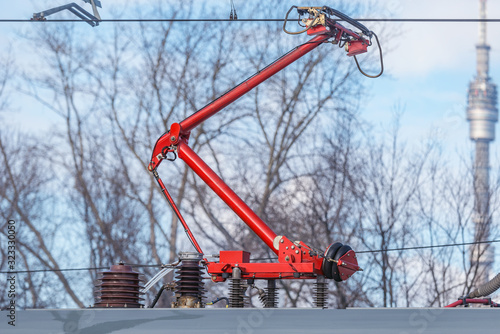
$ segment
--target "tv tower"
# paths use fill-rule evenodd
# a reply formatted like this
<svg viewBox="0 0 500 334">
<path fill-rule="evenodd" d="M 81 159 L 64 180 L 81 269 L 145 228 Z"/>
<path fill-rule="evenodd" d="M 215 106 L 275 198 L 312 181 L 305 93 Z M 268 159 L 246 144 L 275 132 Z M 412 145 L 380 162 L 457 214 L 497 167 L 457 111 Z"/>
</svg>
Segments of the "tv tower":
<svg viewBox="0 0 500 334">
<path fill-rule="evenodd" d="M 469 86 L 467 114 L 467 119 L 470 123 L 470 139 L 475 142 L 474 185 L 475 202 L 474 207 L 475 241 L 489 240 L 492 220 L 489 211 L 490 194 L 489 189 L 489 143 L 495 139 L 495 124 L 498 120 L 497 97 L 497 90 L 489 75 L 489 54 L 490 48 L 486 41 L 486 22 L 479 22 L 479 41 L 476 46 L 477 62 L 477 74 Z M 477 283 L 485 283 L 490 276 L 494 259 L 493 245 L 488 244 L 472 245 L 471 254 L 472 274 L 477 273 Z M 486 19 L 486 0 L 480 0 L 480 19 Z"/>
</svg>

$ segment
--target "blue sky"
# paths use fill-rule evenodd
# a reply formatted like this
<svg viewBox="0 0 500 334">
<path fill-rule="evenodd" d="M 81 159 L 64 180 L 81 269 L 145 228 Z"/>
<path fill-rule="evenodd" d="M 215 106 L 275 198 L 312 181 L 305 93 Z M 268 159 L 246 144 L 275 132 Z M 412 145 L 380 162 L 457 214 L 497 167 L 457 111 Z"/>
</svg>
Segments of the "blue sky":
<svg viewBox="0 0 500 334">
<path fill-rule="evenodd" d="M 372 83 L 373 98 L 364 111 L 365 117 L 375 122 L 385 122 L 392 106 L 399 102 L 405 106 L 405 113 L 402 120 L 403 134 L 410 142 L 423 140 L 433 128 L 439 130 L 441 143 L 446 150 L 454 153 L 456 149 L 469 148 L 468 127 L 465 116 L 467 86 L 475 73 L 475 44 L 477 43 L 478 23 L 405 23 L 397 27 L 400 31 L 399 38 L 389 41 L 391 49 L 385 58 L 386 73 L 383 77 Z M 398 5 L 396 16 L 403 18 L 478 18 L 479 0 L 451 0 L 424 1 L 397 1 Z M 492 48 L 490 55 L 490 75 L 495 83 L 500 83 L 500 23 L 488 23 L 488 42 Z M 500 18 L 500 4 L 496 1 L 488 1 L 488 18 Z M 497 156 L 497 144 L 492 144 L 492 155 Z"/>
<path fill-rule="evenodd" d="M 385 74 L 379 79 L 361 79 L 368 81 L 370 85 L 369 97 L 361 108 L 365 118 L 377 126 L 389 121 L 395 104 L 403 105 L 405 110 L 402 120 L 402 135 L 411 143 L 417 143 L 426 138 L 431 131 L 439 129 L 441 143 L 446 151 L 453 152 L 459 149 L 469 149 L 468 132 L 468 125 L 465 118 L 466 96 L 467 87 L 475 72 L 475 44 L 477 40 L 478 23 L 398 23 L 385 26 L 397 36 L 381 42 L 384 49 Z M 427 0 L 411 1 L 383 0 L 376 3 L 380 7 L 374 17 L 421 18 L 478 18 L 478 0 Z M 72 2 L 63 0 L 38 1 L 26 0 L 4 1 L 0 18 L 30 18 L 33 13 L 59 5 Z M 21 128 L 31 129 L 49 125 L 50 121 L 45 114 L 31 112 L 36 106 L 24 99 L 22 105 L 17 99 L 13 99 L 13 106 L 16 112 L 9 115 L 7 122 Z M 495 83 L 500 83 L 500 23 L 489 23 L 488 28 L 488 42 L 492 48 L 490 56 L 490 75 Z M 29 57 L 17 41 L 16 29 L 22 24 L 0 23 L 0 42 L 4 51 L 10 49 L 13 56 L 20 61 Z M 124 7 L 139 5 L 146 6 L 156 0 L 102 0 L 103 7 L 100 11 L 102 18 L 111 18 L 110 8 L 118 4 Z M 488 18 L 500 18 L 500 2 L 489 0 L 488 5 Z M 310 1 L 287 1 L 291 4 L 304 5 Z M 491 152 L 494 157 L 498 155 L 497 145 L 493 144 Z M 375 31 L 380 27 L 376 24 L 366 23 L 369 28 Z M 221 5 L 221 1 L 209 0 L 208 5 Z M 82 1 L 75 1 L 90 11 L 90 6 Z M 237 9 L 242 0 L 234 0 Z M 377 52 L 374 46 L 371 51 Z M 324 3 L 331 6 L 335 4 Z"/>
</svg>

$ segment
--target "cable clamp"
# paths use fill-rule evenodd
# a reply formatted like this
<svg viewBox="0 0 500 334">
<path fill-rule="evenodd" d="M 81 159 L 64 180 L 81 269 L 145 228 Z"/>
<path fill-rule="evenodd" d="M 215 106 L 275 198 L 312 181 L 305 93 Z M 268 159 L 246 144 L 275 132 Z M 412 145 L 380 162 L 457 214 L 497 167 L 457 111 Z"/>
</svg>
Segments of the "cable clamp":
<svg viewBox="0 0 500 334">
<path fill-rule="evenodd" d="M 160 160 L 164 159 L 170 161 L 174 161 L 177 159 L 177 155 L 176 153 L 177 147 L 172 145 L 173 146 L 167 146 L 163 148 L 161 154 L 158 154 L 157 159 Z"/>
</svg>

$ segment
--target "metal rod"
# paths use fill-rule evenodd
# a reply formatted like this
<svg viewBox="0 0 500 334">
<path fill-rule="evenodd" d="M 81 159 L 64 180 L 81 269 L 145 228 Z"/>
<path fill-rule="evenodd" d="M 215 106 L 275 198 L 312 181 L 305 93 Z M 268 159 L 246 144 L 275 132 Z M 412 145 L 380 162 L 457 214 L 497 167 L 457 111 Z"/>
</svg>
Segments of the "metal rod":
<svg viewBox="0 0 500 334">
<path fill-rule="evenodd" d="M 156 170 L 154 170 L 153 173 L 167 201 L 183 226 L 186 233 L 189 239 L 198 253 L 203 254 L 202 250 L 184 219 L 175 203 L 172 198 L 158 174 Z"/>
</svg>

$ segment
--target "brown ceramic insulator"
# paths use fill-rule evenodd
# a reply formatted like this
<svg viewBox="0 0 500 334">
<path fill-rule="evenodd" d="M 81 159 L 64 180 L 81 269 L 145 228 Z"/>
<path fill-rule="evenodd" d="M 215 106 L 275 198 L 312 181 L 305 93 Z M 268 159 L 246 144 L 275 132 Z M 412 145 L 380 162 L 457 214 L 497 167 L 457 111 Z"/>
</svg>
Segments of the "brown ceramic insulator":
<svg viewBox="0 0 500 334">
<path fill-rule="evenodd" d="M 182 296 L 190 296 L 197 297 L 201 299 L 205 290 L 204 289 L 204 284 L 202 274 L 202 269 L 199 265 L 197 261 L 183 260 L 180 265 L 176 268 L 176 287 L 175 292 Z"/>
<path fill-rule="evenodd" d="M 140 284 L 143 280 L 139 278 L 140 273 L 133 271 L 131 266 L 124 265 L 122 262 L 120 264 L 111 266 L 109 271 L 98 273 L 101 275 L 96 286 L 95 295 L 95 302 L 94 307 L 99 308 L 139 308 L 143 307 L 141 295 L 142 286 Z"/>
</svg>

